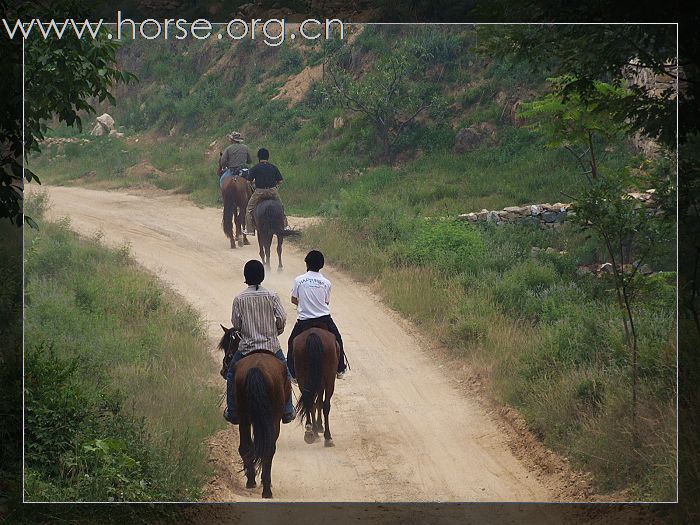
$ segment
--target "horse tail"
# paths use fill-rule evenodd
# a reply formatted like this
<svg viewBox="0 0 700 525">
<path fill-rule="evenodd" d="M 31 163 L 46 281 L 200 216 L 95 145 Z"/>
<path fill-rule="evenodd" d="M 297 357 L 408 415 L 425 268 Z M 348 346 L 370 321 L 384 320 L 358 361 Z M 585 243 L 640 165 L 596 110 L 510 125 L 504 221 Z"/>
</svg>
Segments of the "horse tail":
<svg viewBox="0 0 700 525">
<path fill-rule="evenodd" d="M 259 368 L 251 368 L 248 373 L 245 380 L 245 389 L 248 408 L 247 411 L 251 421 L 253 432 L 253 444 L 249 453 L 252 457 L 246 458 L 254 467 L 256 472 L 260 471 L 263 458 L 271 456 L 275 448 L 275 436 L 272 407 L 264 375 Z"/>
<path fill-rule="evenodd" d="M 281 237 L 288 237 L 299 236 L 302 232 L 293 229 L 287 230 L 284 229 L 284 218 L 285 216 L 283 208 L 279 201 L 272 201 L 273 204 L 266 207 L 261 218 L 269 227 L 272 234 Z"/>
<path fill-rule="evenodd" d="M 320 337 L 314 333 L 310 333 L 306 339 L 306 351 L 308 371 L 308 379 L 301 389 L 301 396 L 298 401 L 296 407 L 297 414 L 303 409 L 305 414 L 310 414 L 318 396 L 318 392 L 323 374 L 323 345 Z"/>
<path fill-rule="evenodd" d="M 234 236 L 233 227 L 233 218 L 236 208 L 235 195 L 232 186 L 228 186 L 224 191 L 223 199 L 224 203 L 224 208 L 222 222 L 223 231 L 230 240 Z"/>
</svg>

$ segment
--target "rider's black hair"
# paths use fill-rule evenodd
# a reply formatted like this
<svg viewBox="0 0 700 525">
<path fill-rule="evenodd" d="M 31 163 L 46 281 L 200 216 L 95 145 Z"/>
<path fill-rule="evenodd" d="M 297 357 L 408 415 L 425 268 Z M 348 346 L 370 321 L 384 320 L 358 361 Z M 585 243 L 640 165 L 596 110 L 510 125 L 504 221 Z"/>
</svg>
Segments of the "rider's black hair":
<svg viewBox="0 0 700 525">
<path fill-rule="evenodd" d="M 264 266 L 260 261 L 256 260 L 249 260 L 244 267 L 244 271 L 245 283 L 252 286 L 253 284 L 258 291 L 260 283 L 264 280 L 265 275 Z"/>
<path fill-rule="evenodd" d="M 269 159 L 269 151 L 265 148 L 260 148 L 257 153 L 257 156 L 260 161 Z"/>
<path fill-rule="evenodd" d="M 308 270 L 318 272 L 324 265 L 324 257 L 321 252 L 316 250 L 311 250 L 305 258 L 305 262 Z"/>
</svg>

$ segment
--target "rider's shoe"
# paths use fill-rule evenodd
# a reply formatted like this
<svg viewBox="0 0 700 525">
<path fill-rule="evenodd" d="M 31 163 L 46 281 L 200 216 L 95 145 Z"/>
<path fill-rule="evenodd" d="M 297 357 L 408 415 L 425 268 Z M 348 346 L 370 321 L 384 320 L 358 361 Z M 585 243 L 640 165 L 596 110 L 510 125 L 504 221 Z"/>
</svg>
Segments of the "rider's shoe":
<svg viewBox="0 0 700 525">
<path fill-rule="evenodd" d="M 282 423 L 285 424 L 291 423 L 295 419 L 296 415 L 294 411 L 290 413 L 283 414 L 282 419 Z"/>
<path fill-rule="evenodd" d="M 226 410 L 225 408 L 223 415 L 224 419 L 230 423 L 236 425 L 240 424 L 239 423 L 239 419 L 237 415 L 230 415 L 227 408 Z"/>
<path fill-rule="evenodd" d="M 336 375 L 336 379 L 344 379 L 346 372 L 347 371 L 341 371 L 343 372 L 338 372 Z"/>
</svg>

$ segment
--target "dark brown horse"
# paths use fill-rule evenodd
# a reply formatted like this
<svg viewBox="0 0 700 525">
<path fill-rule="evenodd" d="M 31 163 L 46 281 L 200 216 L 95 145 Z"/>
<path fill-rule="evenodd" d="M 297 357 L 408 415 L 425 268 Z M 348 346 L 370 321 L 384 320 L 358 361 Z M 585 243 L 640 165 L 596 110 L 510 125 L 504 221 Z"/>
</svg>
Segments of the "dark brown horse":
<svg viewBox="0 0 700 525">
<path fill-rule="evenodd" d="M 260 351 L 249 354 L 235 365 L 235 393 L 239 419 L 239 432 L 240 436 L 239 453 L 242 459 L 247 479 L 246 488 L 256 488 L 256 474 L 262 470 L 261 477 L 263 487 L 262 498 L 271 498 L 271 467 L 280 431 L 280 425 L 285 404 L 291 397 L 291 387 L 284 364 L 268 351 Z"/>
<path fill-rule="evenodd" d="M 301 395 L 296 407 L 297 413 L 305 415 L 305 442 L 314 443 L 318 438 L 318 433 L 324 430 L 325 446 L 334 446 L 329 426 L 329 415 L 335 382 L 340 350 L 335 337 L 332 333 L 320 327 L 312 327 L 299 334 L 293 341 L 294 349 L 293 356 L 296 375 Z M 321 410 L 323 414 L 325 430 L 321 423 Z M 304 420 L 303 415 L 300 420 Z"/>
<path fill-rule="evenodd" d="M 250 244 L 246 236 L 243 232 L 243 227 L 245 223 L 245 213 L 248 202 L 252 193 L 249 182 L 243 177 L 237 175 L 232 177 L 226 177 L 223 184 L 222 190 L 222 197 L 224 205 L 222 224 L 224 233 L 229 239 L 231 248 L 236 248 L 236 240 L 238 240 L 239 246 Z M 235 235 L 234 237 L 233 224 L 235 220 Z M 239 240 L 242 235 L 243 241 Z"/>
<path fill-rule="evenodd" d="M 276 448 L 284 406 L 292 396 L 290 383 L 285 365 L 269 351 L 256 351 L 249 354 L 234 365 L 234 393 L 238 410 L 240 439 L 239 450 L 247 480 L 246 488 L 256 488 L 256 475 L 261 471 L 261 479 L 263 487 L 262 498 L 271 498 L 271 467 Z M 225 351 L 224 369 L 237 348 L 241 337 L 232 329 L 227 329 L 222 326 L 224 333 L 218 347 Z"/>
<path fill-rule="evenodd" d="M 297 231 L 284 229 L 285 216 L 283 208 L 280 202 L 275 199 L 268 199 L 260 202 L 255 208 L 253 215 L 257 231 L 260 258 L 262 262 L 270 269 L 270 253 L 273 236 L 277 235 L 278 272 L 283 269 L 282 258 L 282 247 L 284 236 L 298 235 Z"/>
</svg>

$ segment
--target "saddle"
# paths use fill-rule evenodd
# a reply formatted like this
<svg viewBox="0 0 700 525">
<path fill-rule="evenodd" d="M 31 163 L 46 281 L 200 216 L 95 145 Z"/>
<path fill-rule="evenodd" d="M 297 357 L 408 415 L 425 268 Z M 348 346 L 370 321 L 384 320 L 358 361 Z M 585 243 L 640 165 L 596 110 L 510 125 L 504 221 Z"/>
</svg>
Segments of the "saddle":
<svg viewBox="0 0 700 525">
<path fill-rule="evenodd" d="M 303 333 L 308 330 L 312 328 L 316 328 L 326 330 L 324 331 L 329 331 L 327 324 L 322 321 L 317 320 L 312 322 L 308 325 L 304 327 L 304 329 L 299 333 Z"/>
</svg>

